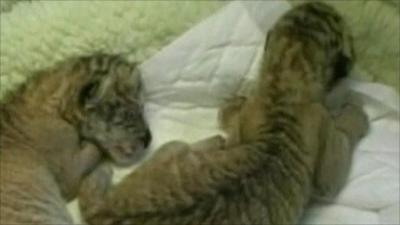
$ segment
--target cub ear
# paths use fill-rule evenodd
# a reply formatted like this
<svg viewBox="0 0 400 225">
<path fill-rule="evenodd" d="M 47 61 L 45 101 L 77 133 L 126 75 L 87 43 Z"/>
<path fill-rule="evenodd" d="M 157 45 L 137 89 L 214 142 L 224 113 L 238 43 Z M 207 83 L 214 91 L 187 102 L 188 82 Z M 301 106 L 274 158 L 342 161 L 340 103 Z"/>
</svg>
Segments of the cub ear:
<svg viewBox="0 0 400 225">
<path fill-rule="evenodd" d="M 349 76 L 350 73 L 353 66 L 353 60 L 351 59 L 346 55 L 342 52 L 339 52 L 336 56 L 334 61 L 332 77 L 331 79 L 330 86 L 334 86 L 336 84 L 341 80 Z"/>
<path fill-rule="evenodd" d="M 131 76 L 129 78 L 129 87 L 133 92 L 135 95 L 139 95 L 141 93 L 142 89 L 142 75 L 140 69 L 137 67 L 135 67 L 132 72 Z"/>
<path fill-rule="evenodd" d="M 264 44 L 264 51 L 266 51 L 268 46 L 268 43 L 270 39 L 271 33 L 271 31 L 268 31 L 266 37 Z"/>
<path fill-rule="evenodd" d="M 140 69 L 138 68 L 136 63 L 125 63 L 124 65 L 119 67 L 118 69 L 116 81 L 116 91 L 124 95 L 128 94 L 132 94 L 136 96 L 136 95 L 140 93 L 142 84 L 142 78 Z"/>
<path fill-rule="evenodd" d="M 133 79 L 133 82 L 135 82 L 135 88 L 136 92 L 140 92 L 142 88 L 143 84 L 142 76 L 142 72 L 136 67 L 133 71 L 132 75 Z"/>
<path fill-rule="evenodd" d="M 348 30 L 347 26 L 346 29 L 343 35 L 343 39 L 342 54 L 343 54 L 353 61 L 356 61 L 356 54 L 354 44 L 354 40 L 353 36 L 349 33 L 347 32 Z"/>
<path fill-rule="evenodd" d="M 336 83 L 344 78 L 349 76 L 354 63 L 356 59 L 356 55 L 354 49 L 354 44 L 353 37 L 349 34 L 345 33 L 343 36 L 343 45 L 341 49 L 336 55 L 334 59 L 333 66 L 333 72 L 331 80 L 331 85 L 335 85 Z"/>
<path fill-rule="evenodd" d="M 346 55 L 342 53 L 339 53 L 337 56 L 334 69 L 335 73 L 334 75 L 339 78 L 342 77 L 348 77 L 350 73 L 353 66 L 353 61 Z"/>
<path fill-rule="evenodd" d="M 84 85 L 79 94 L 79 99 L 78 99 L 80 107 L 87 109 L 92 107 L 99 101 L 99 97 L 98 93 L 100 86 L 99 82 L 89 82 L 88 84 Z"/>
</svg>

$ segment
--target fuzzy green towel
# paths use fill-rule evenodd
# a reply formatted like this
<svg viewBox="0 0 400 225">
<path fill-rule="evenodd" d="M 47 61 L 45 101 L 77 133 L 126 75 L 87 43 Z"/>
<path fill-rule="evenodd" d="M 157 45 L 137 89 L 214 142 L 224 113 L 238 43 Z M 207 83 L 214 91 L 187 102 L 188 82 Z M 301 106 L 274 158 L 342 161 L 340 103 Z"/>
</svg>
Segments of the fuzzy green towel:
<svg viewBox="0 0 400 225">
<path fill-rule="evenodd" d="M 0 50 L 0 101 L 6 93 L 13 90 L 22 83 L 35 71 L 49 66 L 70 56 L 88 54 L 98 51 L 125 54 L 130 60 L 143 61 L 197 22 L 215 11 L 225 3 L 217 1 L 47 1 L 35 1 L 31 3 L 24 0 L 12 1 L 1 1 Z M 324 0 L 337 8 L 349 22 L 355 36 L 356 49 L 358 56 L 359 67 L 365 71 L 363 79 L 376 81 L 393 86 L 400 91 L 400 5 L 394 1 L 338 1 Z M 302 1 L 295 1 L 296 5 Z"/>
<path fill-rule="evenodd" d="M 0 99 L 4 98 L 5 94 L 13 90 L 26 80 L 33 72 L 50 66 L 59 61 L 75 55 L 83 55 L 95 52 L 104 52 L 125 54 L 128 59 L 141 62 L 150 56 L 200 20 L 214 12 L 225 3 L 214 1 L 81 1 L 43 1 L 21 2 L 12 6 L 3 3 L 2 7 L 0 31 Z"/>
</svg>

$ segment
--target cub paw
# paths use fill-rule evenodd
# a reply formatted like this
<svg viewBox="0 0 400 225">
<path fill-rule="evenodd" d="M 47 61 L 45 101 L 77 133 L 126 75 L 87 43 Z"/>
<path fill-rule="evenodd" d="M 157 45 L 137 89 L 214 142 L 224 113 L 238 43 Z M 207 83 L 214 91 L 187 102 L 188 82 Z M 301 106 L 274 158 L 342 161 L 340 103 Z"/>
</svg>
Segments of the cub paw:
<svg viewBox="0 0 400 225">
<path fill-rule="evenodd" d="M 226 145 L 226 140 L 220 135 L 217 135 L 210 137 L 196 142 L 191 145 L 191 149 L 195 151 L 203 151 L 212 150 L 212 151 L 220 149 L 224 149 Z"/>
<path fill-rule="evenodd" d="M 341 110 L 338 113 L 336 117 L 336 125 L 347 133 L 359 138 L 365 136 L 368 131 L 369 127 L 369 120 L 367 115 L 363 109 L 363 102 L 361 96 L 355 93 L 351 93 L 347 98 L 345 103 Z"/>
<path fill-rule="evenodd" d="M 108 191 L 112 184 L 112 178 L 113 172 L 111 166 L 108 164 L 104 163 L 99 165 L 96 169 L 85 178 L 82 183 L 79 194 L 79 206 L 83 216 L 85 218 L 89 216 L 101 205 L 105 198 Z"/>
<path fill-rule="evenodd" d="M 242 96 L 237 96 L 226 100 L 221 106 L 218 113 L 218 119 L 219 123 L 222 128 L 227 127 L 228 127 L 234 117 L 239 114 L 241 109 L 247 98 Z"/>
</svg>

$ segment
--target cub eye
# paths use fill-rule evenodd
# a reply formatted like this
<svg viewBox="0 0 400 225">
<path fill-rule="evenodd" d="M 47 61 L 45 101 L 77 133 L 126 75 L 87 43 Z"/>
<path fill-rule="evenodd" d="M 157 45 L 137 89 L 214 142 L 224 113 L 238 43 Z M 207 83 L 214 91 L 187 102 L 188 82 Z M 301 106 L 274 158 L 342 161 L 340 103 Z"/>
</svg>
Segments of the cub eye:
<svg viewBox="0 0 400 225">
<path fill-rule="evenodd" d="M 80 93 L 79 98 L 79 104 L 83 106 L 86 106 L 94 103 L 97 98 L 96 93 L 99 87 L 99 82 L 92 82 L 83 87 L 83 88 Z"/>
</svg>

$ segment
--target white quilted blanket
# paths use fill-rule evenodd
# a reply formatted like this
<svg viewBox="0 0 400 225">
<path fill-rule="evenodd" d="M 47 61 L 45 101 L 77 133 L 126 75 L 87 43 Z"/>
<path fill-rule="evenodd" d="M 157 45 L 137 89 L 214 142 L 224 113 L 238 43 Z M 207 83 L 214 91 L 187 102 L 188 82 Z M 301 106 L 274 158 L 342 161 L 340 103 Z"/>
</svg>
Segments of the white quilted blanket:
<svg viewBox="0 0 400 225">
<path fill-rule="evenodd" d="M 289 8 L 289 4 L 282 1 L 244 1 L 231 3 L 218 12 L 187 32 L 142 65 L 147 103 L 146 112 L 154 138 L 151 148 L 155 149 L 167 141 L 177 139 L 191 142 L 220 132 L 217 127 L 216 115 L 218 106 L 224 99 L 233 95 L 245 87 L 248 80 L 255 76 L 260 58 L 266 32 L 283 12 Z M 347 185 L 335 201 L 329 204 L 311 206 L 303 220 L 303 224 L 399 224 L 399 113 L 399 96 L 392 90 L 382 85 L 353 81 L 351 87 L 363 95 L 366 102 L 365 108 L 368 113 L 371 123 L 370 133 L 361 143 L 355 153 L 354 162 Z M 133 168 L 117 172 L 116 181 Z"/>
</svg>

